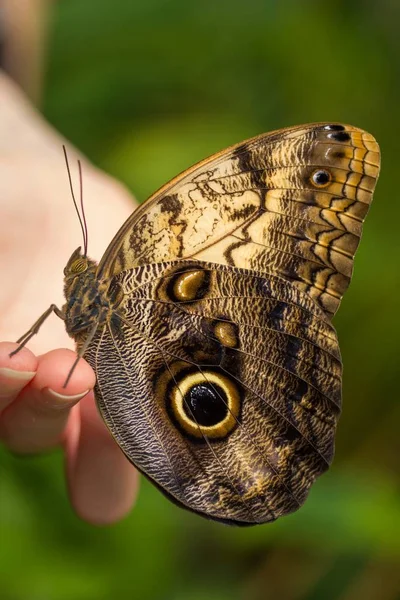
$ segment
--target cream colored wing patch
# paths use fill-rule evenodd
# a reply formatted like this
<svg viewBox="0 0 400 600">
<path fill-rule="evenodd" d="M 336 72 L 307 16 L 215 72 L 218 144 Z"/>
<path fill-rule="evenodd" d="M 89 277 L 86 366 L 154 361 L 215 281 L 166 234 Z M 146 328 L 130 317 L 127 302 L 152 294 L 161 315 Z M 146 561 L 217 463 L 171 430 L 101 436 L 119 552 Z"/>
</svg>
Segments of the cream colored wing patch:
<svg viewBox="0 0 400 600">
<path fill-rule="evenodd" d="M 183 173 L 160 190 L 134 212 L 111 243 L 99 266 L 98 277 L 106 278 L 140 265 L 178 259 L 195 259 L 278 275 L 305 291 L 322 307 L 328 316 L 334 315 L 351 278 L 354 258 L 379 172 L 380 160 L 379 147 L 373 136 L 355 127 L 338 124 L 313 124 L 278 131 L 262 135 L 213 156 Z"/>
</svg>

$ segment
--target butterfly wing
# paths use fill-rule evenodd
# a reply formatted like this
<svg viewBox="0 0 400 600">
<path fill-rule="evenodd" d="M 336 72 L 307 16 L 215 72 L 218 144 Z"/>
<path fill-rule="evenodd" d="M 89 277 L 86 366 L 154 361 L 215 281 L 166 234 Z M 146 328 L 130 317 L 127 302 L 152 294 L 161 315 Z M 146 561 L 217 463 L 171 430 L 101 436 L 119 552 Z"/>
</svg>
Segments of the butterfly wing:
<svg viewBox="0 0 400 600">
<path fill-rule="evenodd" d="M 354 255 L 360 239 L 363 221 L 368 211 L 379 170 L 380 157 L 378 144 L 370 134 L 351 126 L 336 124 L 312 124 L 265 134 L 217 154 L 189 169 L 161 189 L 134 212 L 111 243 L 99 266 L 98 277 L 107 279 L 124 270 L 150 263 L 193 258 L 278 275 L 305 291 L 331 316 L 335 313 L 351 278 Z"/>
<path fill-rule="evenodd" d="M 103 417 L 113 436 L 129 459 L 178 504 L 213 519 L 238 524 L 255 524 L 273 520 L 298 508 L 304 501 L 315 478 L 327 468 L 333 457 L 335 426 L 340 410 L 341 382 L 341 361 L 335 331 L 317 304 L 306 294 L 281 278 L 199 261 L 177 261 L 140 266 L 120 273 L 112 280 L 112 293 L 118 300 L 118 306 L 108 324 L 97 334 L 85 355 L 95 370 L 97 377 L 96 397 Z"/>
</svg>

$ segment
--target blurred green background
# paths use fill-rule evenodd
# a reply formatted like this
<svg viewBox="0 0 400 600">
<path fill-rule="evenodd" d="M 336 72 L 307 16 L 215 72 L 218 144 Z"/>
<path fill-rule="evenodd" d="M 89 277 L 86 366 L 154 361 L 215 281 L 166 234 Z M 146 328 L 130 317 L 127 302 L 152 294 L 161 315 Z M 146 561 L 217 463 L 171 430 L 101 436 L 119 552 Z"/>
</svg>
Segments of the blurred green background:
<svg viewBox="0 0 400 600">
<path fill-rule="evenodd" d="M 399 385 L 400 200 L 398 191 L 399 153 L 400 47 L 399 40 L 400 4 L 394 0 L 315 1 L 223 0 L 192 2 L 185 0 L 65 0 L 54 3 L 50 16 L 45 69 L 43 112 L 50 121 L 97 164 L 128 184 L 140 201 L 188 165 L 228 145 L 273 128 L 320 120 L 344 121 L 371 131 L 381 144 L 383 169 L 355 264 L 354 279 L 336 319 L 344 364 L 344 408 L 338 431 L 336 459 L 330 471 L 316 483 L 304 508 L 270 525 L 247 529 L 234 529 L 206 521 L 176 508 L 144 480 L 137 505 L 126 520 L 109 528 L 95 528 L 80 521 L 71 511 L 66 494 L 61 453 L 20 460 L 1 450 L 0 597 L 6 600 L 102 600 L 119 597 L 148 600 L 394 600 L 400 598 Z"/>
</svg>

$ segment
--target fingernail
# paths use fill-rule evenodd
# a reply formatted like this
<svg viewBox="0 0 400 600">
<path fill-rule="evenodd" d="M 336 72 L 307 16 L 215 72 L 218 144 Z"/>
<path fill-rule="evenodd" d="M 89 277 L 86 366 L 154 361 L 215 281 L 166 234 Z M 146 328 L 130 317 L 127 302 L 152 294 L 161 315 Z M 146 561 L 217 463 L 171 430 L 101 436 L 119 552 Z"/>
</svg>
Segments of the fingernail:
<svg viewBox="0 0 400 600">
<path fill-rule="evenodd" d="M 58 409 L 69 408 L 75 404 L 85 396 L 86 396 L 90 389 L 78 394 L 72 395 L 67 395 L 61 394 L 55 391 L 50 388 L 45 388 L 41 391 L 48 400 L 48 405 L 52 407 Z"/>
<path fill-rule="evenodd" d="M 32 380 L 36 373 L 28 371 L 20 371 L 4 367 L 0 367 L 0 385 L 1 389 L 0 394 L 1 397 L 7 397 L 11 393 L 15 393 L 16 390 L 24 386 L 20 384 L 28 383 L 31 379 Z"/>
<path fill-rule="evenodd" d="M 36 373 L 35 372 L 25 371 L 19 371 L 17 370 L 4 367 L 0 367 L 0 376 L 16 380 L 28 381 L 34 377 Z"/>
</svg>

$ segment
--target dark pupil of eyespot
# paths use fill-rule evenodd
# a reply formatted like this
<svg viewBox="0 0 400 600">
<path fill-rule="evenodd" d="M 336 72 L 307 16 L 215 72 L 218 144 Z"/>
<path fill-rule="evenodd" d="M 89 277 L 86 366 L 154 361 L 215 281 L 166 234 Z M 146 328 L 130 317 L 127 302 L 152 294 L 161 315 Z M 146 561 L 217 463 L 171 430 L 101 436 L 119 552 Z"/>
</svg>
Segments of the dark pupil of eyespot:
<svg viewBox="0 0 400 600">
<path fill-rule="evenodd" d="M 339 124 L 331 124 L 324 127 L 325 130 L 334 131 L 342 131 L 346 128 L 343 125 Z"/>
<path fill-rule="evenodd" d="M 218 424 L 226 417 L 228 412 L 226 395 L 222 389 L 215 384 L 204 383 L 195 385 L 189 390 L 184 399 L 184 409 L 189 419 L 196 422 L 200 425 L 206 426 L 210 426 Z"/>
<path fill-rule="evenodd" d="M 322 171 L 318 171 L 313 175 L 313 179 L 316 184 L 321 185 L 328 183 L 330 179 L 329 173 L 327 171 L 321 170 Z"/>
</svg>

